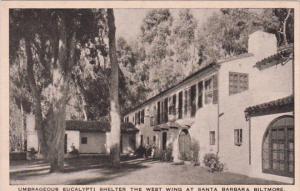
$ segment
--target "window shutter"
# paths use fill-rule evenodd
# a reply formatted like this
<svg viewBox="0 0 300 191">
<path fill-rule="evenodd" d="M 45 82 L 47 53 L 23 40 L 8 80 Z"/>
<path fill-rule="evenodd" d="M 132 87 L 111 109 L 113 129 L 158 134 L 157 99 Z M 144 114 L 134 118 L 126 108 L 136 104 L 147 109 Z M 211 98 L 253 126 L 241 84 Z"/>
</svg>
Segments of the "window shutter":
<svg viewBox="0 0 300 191">
<path fill-rule="evenodd" d="M 216 73 L 213 77 L 213 104 L 217 104 L 218 102 L 218 77 Z"/>
</svg>

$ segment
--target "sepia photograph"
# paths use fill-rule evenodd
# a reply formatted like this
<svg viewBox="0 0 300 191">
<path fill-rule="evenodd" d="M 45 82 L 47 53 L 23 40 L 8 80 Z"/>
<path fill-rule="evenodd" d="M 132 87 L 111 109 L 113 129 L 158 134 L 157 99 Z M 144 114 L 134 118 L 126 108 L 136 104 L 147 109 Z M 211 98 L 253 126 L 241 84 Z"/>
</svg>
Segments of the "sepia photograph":
<svg viewBox="0 0 300 191">
<path fill-rule="evenodd" d="M 9 64 L 9 140 L 9 185 L 295 185 L 295 179 L 294 87 L 295 81 L 294 50 L 295 8 L 106 8 L 9 8 Z"/>
</svg>

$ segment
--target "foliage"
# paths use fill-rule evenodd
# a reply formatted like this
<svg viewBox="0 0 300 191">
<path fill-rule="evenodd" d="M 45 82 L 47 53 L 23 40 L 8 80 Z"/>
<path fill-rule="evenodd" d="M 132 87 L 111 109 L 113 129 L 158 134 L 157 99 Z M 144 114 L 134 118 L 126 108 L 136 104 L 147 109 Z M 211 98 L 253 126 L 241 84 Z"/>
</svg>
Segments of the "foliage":
<svg viewBox="0 0 300 191">
<path fill-rule="evenodd" d="M 210 172 L 222 172 L 224 168 L 224 164 L 219 161 L 219 157 L 215 154 L 213 153 L 209 153 L 204 156 L 203 162 L 206 167 L 208 167 Z"/>
</svg>

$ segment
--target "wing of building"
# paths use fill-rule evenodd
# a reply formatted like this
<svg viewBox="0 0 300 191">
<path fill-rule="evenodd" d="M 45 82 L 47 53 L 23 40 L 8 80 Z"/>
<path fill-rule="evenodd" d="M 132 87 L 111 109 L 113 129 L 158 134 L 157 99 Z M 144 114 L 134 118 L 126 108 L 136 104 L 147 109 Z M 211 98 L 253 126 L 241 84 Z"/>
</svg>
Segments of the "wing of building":
<svg viewBox="0 0 300 191">
<path fill-rule="evenodd" d="M 203 157 L 208 153 L 214 153 L 218 155 L 228 171 L 267 179 L 292 183 L 294 179 L 294 130 L 293 63 L 293 45 L 288 46 L 278 49 L 275 35 L 258 31 L 249 36 L 248 47 L 248 53 L 218 61 L 217 63 L 212 63 L 202 68 L 179 83 L 144 102 L 124 115 L 124 121 L 134 123 L 139 130 L 136 136 L 136 147 L 143 145 L 154 145 L 158 155 L 165 150 L 171 150 L 174 161 L 189 160 L 196 154 L 202 166 Z"/>
</svg>

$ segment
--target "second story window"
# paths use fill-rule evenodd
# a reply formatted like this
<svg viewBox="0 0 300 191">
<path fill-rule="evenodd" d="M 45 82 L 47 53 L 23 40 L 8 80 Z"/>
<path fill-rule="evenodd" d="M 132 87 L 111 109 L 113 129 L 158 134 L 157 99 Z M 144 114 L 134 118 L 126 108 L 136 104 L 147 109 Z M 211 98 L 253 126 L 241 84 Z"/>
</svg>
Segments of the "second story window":
<svg viewBox="0 0 300 191">
<path fill-rule="evenodd" d="M 198 108 L 204 107 L 203 106 L 203 81 L 202 81 L 198 83 Z"/>
<path fill-rule="evenodd" d="M 205 104 L 209 104 L 211 103 L 215 104 L 218 103 L 218 79 L 217 74 L 215 74 L 204 82 L 205 99 Z"/>
<path fill-rule="evenodd" d="M 235 94 L 248 90 L 248 74 L 245 73 L 229 72 L 229 95 L 231 95 Z"/>
<path fill-rule="evenodd" d="M 143 110 L 145 109 L 141 110 L 141 123 L 144 124 L 145 110 Z"/>
<path fill-rule="evenodd" d="M 213 93 L 212 79 L 210 78 L 211 79 L 206 80 L 204 85 L 205 87 L 205 104 L 207 104 L 212 103 Z"/>
<path fill-rule="evenodd" d="M 179 96 L 178 103 L 178 118 L 181 119 L 182 117 L 183 110 L 182 112 L 183 106 L 183 92 L 181 92 L 183 91 L 179 92 L 178 98 Z"/>
<path fill-rule="evenodd" d="M 190 93 L 190 101 L 191 111 L 191 115 L 192 117 L 195 116 L 196 112 L 196 85 L 192 85 L 194 86 L 191 86 Z"/>
</svg>

